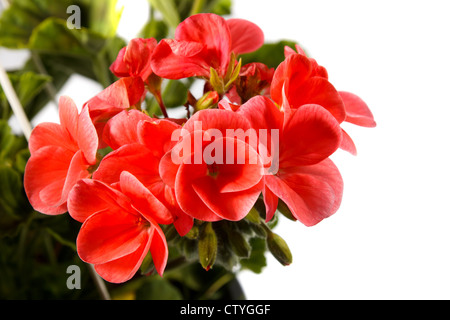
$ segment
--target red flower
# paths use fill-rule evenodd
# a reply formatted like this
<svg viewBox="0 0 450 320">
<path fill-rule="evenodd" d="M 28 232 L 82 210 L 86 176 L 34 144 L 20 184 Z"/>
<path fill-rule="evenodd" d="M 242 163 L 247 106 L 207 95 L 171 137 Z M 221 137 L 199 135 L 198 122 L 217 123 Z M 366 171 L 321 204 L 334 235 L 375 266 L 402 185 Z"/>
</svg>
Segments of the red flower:
<svg viewBox="0 0 450 320">
<path fill-rule="evenodd" d="M 360 98 L 353 94 L 347 92 L 337 91 L 334 87 L 328 80 L 328 74 L 325 68 L 321 66 L 313 59 L 306 56 L 300 47 L 296 46 L 299 53 L 295 53 L 292 49 L 285 49 L 286 55 L 286 60 L 281 63 L 275 72 L 271 88 L 271 96 L 278 105 L 288 104 L 290 108 L 296 109 L 306 104 L 318 104 L 330 111 L 339 123 L 346 121 L 359 125 L 370 127 L 376 126 L 373 116 L 367 105 Z M 356 155 L 356 148 L 350 136 L 342 129 L 343 139 L 340 147 L 345 150 Z"/>
<path fill-rule="evenodd" d="M 278 171 L 265 175 L 263 193 L 267 211 L 266 216 L 267 221 L 271 219 L 277 207 L 278 199 L 284 201 L 296 219 L 308 226 L 314 225 L 337 211 L 342 198 L 343 184 L 339 171 L 328 157 L 339 147 L 342 137 L 341 130 L 338 123 L 332 115 L 321 106 L 310 104 L 287 113 L 279 110 L 270 99 L 260 96 L 251 99 L 236 111 L 248 118 L 255 129 L 279 129 L 279 152 L 278 156 L 268 144 L 266 146 L 273 161 L 267 165 L 272 167 L 274 161 L 278 163 Z"/>
<path fill-rule="evenodd" d="M 246 143 L 244 135 L 233 135 L 228 132 L 239 129 L 242 134 L 252 129 L 249 122 L 243 117 L 233 112 L 225 110 L 210 109 L 197 112 L 186 122 L 180 135 L 180 141 L 161 159 L 160 171 L 163 181 L 175 190 L 176 199 L 182 210 L 194 218 L 206 221 L 215 221 L 223 219 L 235 221 L 244 218 L 248 213 L 255 203 L 262 189 L 262 164 L 254 148 Z"/>
<path fill-rule="evenodd" d="M 331 113 L 340 124 L 344 121 L 346 116 L 344 104 L 339 94 L 332 84 L 318 72 L 318 68 L 313 64 L 309 58 L 301 54 L 291 54 L 276 69 L 274 75 L 271 88 L 271 97 L 279 106 L 283 105 L 283 95 L 291 108 L 295 109 L 307 104 L 315 104 L 320 105 Z"/>
<path fill-rule="evenodd" d="M 110 67 L 111 72 L 118 77 L 140 77 L 145 82 L 152 73 L 150 59 L 153 51 L 157 44 L 156 39 L 152 38 L 147 39 L 139 38 L 131 40 L 127 46 L 121 49 L 115 61 Z"/>
<path fill-rule="evenodd" d="M 118 182 L 123 171 L 128 171 L 141 181 L 172 214 L 175 228 L 183 237 L 191 228 L 194 220 L 185 214 L 179 207 L 175 199 L 174 190 L 162 181 L 159 172 L 159 165 L 161 157 L 176 143 L 171 141 L 172 132 L 182 127 L 167 119 L 154 119 L 136 110 L 129 111 L 123 111 L 107 122 L 104 131 L 104 141 L 114 150 L 103 158 L 92 178 L 111 184 Z"/>
<path fill-rule="evenodd" d="M 226 20 L 220 16 L 214 14 L 204 13 L 191 16 L 177 26 L 174 39 L 165 39 L 161 41 L 155 49 L 151 60 L 152 68 L 156 74 L 163 78 L 178 79 L 189 77 L 210 77 L 210 68 L 213 67 L 222 78 L 225 74 L 229 65 L 231 53 L 240 54 L 250 52 L 256 50 L 263 44 L 264 38 L 263 34 L 260 28 L 254 24 L 248 21 L 240 19 L 234 19 Z"/>
<path fill-rule="evenodd" d="M 168 224 L 173 221 L 170 212 L 158 201 L 154 195 L 137 180 L 134 176 L 127 172 L 122 172 L 119 183 L 112 187 L 99 181 L 87 179 L 79 181 L 70 193 L 69 198 L 69 212 L 73 218 L 83 223 L 77 238 L 77 251 L 82 260 L 93 265 L 100 276 L 109 282 L 120 283 L 131 279 L 138 269 L 149 250 L 157 272 L 162 276 L 167 262 L 168 254 L 168 248 L 164 234 L 158 224 Z"/>
<path fill-rule="evenodd" d="M 34 209 L 45 214 L 61 214 L 67 211 L 67 197 L 69 192 L 78 180 L 91 176 L 90 167 L 96 164 L 96 155 L 98 144 L 98 139 L 87 108 L 83 109 L 79 115 L 76 105 L 69 97 L 61 97 L 59 101 L 59 110 L 60 124 L 52 123 L 42 123 L 35 127 L 30 137 L 29 146 L 31 156 L 26 165 L 24 181 L 24 187 L 30 202 Z"/>
</svg>

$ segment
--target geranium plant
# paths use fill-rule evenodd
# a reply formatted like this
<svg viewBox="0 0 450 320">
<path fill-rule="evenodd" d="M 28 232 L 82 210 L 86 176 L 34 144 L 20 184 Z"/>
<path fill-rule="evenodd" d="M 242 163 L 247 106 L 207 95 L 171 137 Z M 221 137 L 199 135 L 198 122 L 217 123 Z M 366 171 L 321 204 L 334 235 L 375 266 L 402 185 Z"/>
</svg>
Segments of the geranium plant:
<svg viewBox="0 0 450 320">
<path fill-rule="evenodd" d="M 83 105 L 77 107 L 69 96 L 59 98 L 59 123 L 40 123 L 33 129 L 29 141 L 30 157 L 24 170 L 24 189 L 32 207 L 41 214 L 64 217 L 80 222 L 76 237 L 76 251 L 81 260 L 94 266 L 98 274 L 109 283 L 123 283 L 156 273 L 163 278 L 166 271 L 181 263 L 201 265 L 206 273 L 218 267 L 233 272 L 244 267 L 260 273 L 266 249 L 284 266 L 293 263 L 287 243 L 273 230 L 280 214 L 308 226 L 313 226 L 337 212 L 343 195 L 343 179 L 330 156 L 340 148 L 356 155 L 356 145 L 340 125 L 345 121 L 368 128 L 376 125 L 367 104 L 355 94 L 338 90 L 329 81 L 326 68 L 307 55 L 299 45 L 279 45 L 282 60 L 271 65 L 255 53 L 267 50 L 262 29 L 252 22 L 241 19 L 227 19 L 215 13 L 199 13 L 188 16 L 176 26 L 173 37 L 155 38 L 136 38 L 120 49 L 109 67 L 116 80 Z M 179 111 L 174 116 L 166 103 L 172 93 L 179 102 Z M 194 82 L 204 90 L 197 96 L 188 89 Z M 171 92 L 174 85 L 184 89 Z"/>
</svg>

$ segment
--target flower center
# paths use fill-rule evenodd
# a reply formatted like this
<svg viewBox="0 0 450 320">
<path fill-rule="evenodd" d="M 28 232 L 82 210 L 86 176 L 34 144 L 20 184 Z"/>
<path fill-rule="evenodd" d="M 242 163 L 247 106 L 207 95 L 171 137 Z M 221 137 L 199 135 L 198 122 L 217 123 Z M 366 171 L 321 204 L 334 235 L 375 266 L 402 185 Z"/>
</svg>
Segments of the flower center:
<svg viewBox="0 0 450 320">
<path fill-rule="evenodd" d="M 219 173 L 219 169 L 217 164 L 216 163 L 212 163 L 212 164 L 207 165 L 207 175 L 211 177 L 215 178 L 217 177 Z"/>
</svg>

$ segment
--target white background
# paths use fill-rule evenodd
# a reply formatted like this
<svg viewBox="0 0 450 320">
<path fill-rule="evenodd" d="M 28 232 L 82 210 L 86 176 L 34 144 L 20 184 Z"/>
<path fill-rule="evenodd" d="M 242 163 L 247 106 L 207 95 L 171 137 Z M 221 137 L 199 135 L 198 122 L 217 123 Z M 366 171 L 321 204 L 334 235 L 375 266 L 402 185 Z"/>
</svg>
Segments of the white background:
<svg viewBox="0 0 450 320">
<path fill-rule="evenodd" d="M 341 151 L 332 156 L 340 170 L 345 184 L 343 203 L 336 214 L 313 227 L 308 228 L 299 223 L 282 219 L 276 230 L 289 244 L 294 258 L 293 264 L 287 267 L 282 266 L 268 254 L 268 265 L 260 275 L 246 271 L 238 275 L 248 299 L 450 299 L 450 213 L 448 196 L 450 192 L 449 152 L 450 80 L 450 23 L 447 1 L 394 1 L 318 0 L 312 1 L 278 0 L 234 0 L 233 17 L 243 18 L 257 23 L 263 30 L 268 42 L 286 39 L 298 41 L 319 63 L 327 68 L 331 81 L 337 89 L 353 92 L 363 98 L 371 109 L 378 124 L 377 128 L 362 128 L 350 124 L 344 127 L 357 144 L 358 153 L 356 157 Z M 148 16 L 146 0 L 127 1 L 118 32 L 128 40 L 134 37 Z M 79 106 L 99 91 L 101 87 L 75 75 L 61 93 L 71 96 Z M 36 121 L 56 121 L 53 114 L 45 112 Z M 6 61 L 7 52 L 1 51 L 2 64 Z"/>
</svg>

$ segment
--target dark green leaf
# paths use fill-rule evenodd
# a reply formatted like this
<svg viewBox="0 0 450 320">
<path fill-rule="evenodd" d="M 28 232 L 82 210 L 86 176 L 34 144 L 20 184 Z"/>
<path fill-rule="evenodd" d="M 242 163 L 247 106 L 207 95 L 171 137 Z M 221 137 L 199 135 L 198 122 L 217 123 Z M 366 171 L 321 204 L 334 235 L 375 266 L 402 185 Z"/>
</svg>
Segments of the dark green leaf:
<svg viewBox="0 0 450 320">
<path fill-rule="evenodd" d="M 256 273 L 261 273 L 263 269 L 266 265 L 265 250 L 266 252 L 266 240 L 262 238 L 252 238 L 250 241 L 251 249 L 251 253 L 249 259 L 242 259 L 240 262 L 243 269 L 248 269 Z"/>
<path fill-rule="evenodd" d="M 0 187 L 1 185 L 0 193 L 0 214 L 6 213 L 14 217 L 18 216 L 16 212 L 20 207 L 24 199 L 22 195 L 23 188 L 22 183 L 22 179 L 21 175 L 12 168 L 8 166 L 2 165 L 0 168 Z"/>
<path fill-rule="evenodd" d="M 80 6 L 82 12 L 87 12 L 89 11 L 85 5 L 86 1 L 80 0 L 37 0 L 33 1 L 25 0 L 12 0 L 9 7 L 2 14 L 0 21 L 0 46 L 16 49 L 28 47 L 29 38 L 34 30 L 41 22 L 50 17 L 59 18 L 65 20 L 70 16 L 66 12 L 68 5 L 76 5 Z M 85 26 L 84 20 L 82 19 L 81 25 Z"/>
</svg>

